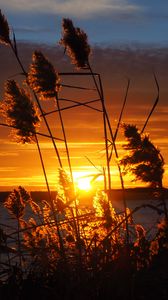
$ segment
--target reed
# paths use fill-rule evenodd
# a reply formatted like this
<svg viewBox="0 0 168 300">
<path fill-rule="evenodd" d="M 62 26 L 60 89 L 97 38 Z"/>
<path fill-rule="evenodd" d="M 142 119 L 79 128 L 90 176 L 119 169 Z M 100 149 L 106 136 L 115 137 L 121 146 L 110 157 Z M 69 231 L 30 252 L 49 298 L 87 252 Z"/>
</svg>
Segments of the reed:
<svg viewBox="0 0 168 300">
<path fill-rule="evenodd" d="M 168 219 L 166 203 L 163 193 L 159 194 L 162 201 L 162 206 L 147 204 L 141 205 L 130 211 L 127 206 L 122 165 L 125 172 L 132 172 L 134 178 L 152 184 L 152 189 L 156 192 L 164 191 L 162 181 L 164 170 L 164 161 L 160 152 L 144 133 L 146 127 L 159 100 L 159 85 L 155 74 L 154 77 L 157 88 L 157 97 L 141 131 L 134 125 L 126 124 L 122 125 L 127 142 L 124 148 L 126 152 L 125 157 L 119 158 L 116 142 L 122 122 L 123 113 L 127 103 L 130 80 L 128 80 L 123 103 L 115 132 L 113 133 L 109 114 L 105 101 L 103 84 L 100 74 L 94 72 L 89 61 L 91 50 L 86 33 L 79 28 L 74 27 L 73 22 L 69 19 L 64 19 L 62 24 L 63 34 L 60 42 L 71 59 L 72 64 L 77 67 L 78 72 L 58 72 L 44 55 L 39 50 L 33 53 L 31 65 L 27 73 L 19 57 L 15 33 L 11 41 L 9 27 L 6 19 L 0 10 L 0 42 L 11 48 L 26 80 L 27 88 L 22 88 L 13 80 L 8 80 L 5 86 L 5 93 L 1 108 L 1 114 L 5 117 L 6 125 L 3 121 L 0 125 L 12 128 L 15 140 L 20 143 L 36 143 L 48 193 L 48 199 L 44 199 L 37 203 L 21 185 L 12 191 L 4 202 L 4 206 L 16 221 L 16 228 L 0 223 L 0 254 L 5 252 L 4 261 L 0 260 L 0 292 L 3 296 L 4 290 L 14 287 L 15 291 L 14 299 L 25 299 L 25 295 L 34 296 L 30 291 L 32 287 L 39 296 L 41 291 L 47 295 L 46 299 L 58 298 L 63 299 L 102 299 L 102 295 L 108 299 L 108 292 L 116 299 L 141 299 L 136 297 L 136 292 L 142 292 L 136 287 L 150 269 L 151 273 L 157 266 L 156 260 L 167 261 Z M 104 174 L 104 190 L 97 190 L 92 199 L 92 204 L 89 208 L 78 205 L 78 195 L 74 185 L 72 166 L 63 114 L 64 110 L 74 109 L 76 107 L 84 107 L 102 114 L 104 138 L 106 157 L 106 166 L 102 168 L 102 172 L 88 157 L 87 159 L 98 171 L 93 180 L 100 175 Z M 53 198 L 40 145 L 39 136 L 49 138 L 54 147 L 59 164 L 57 190 Z M 123 195 L 124 210 L 117 213 L 112 204 L 111 193 L 112 182 L 111 173 L 111 163 L 113 150 L 116 156 Z M 135 224 L 134 219 L 135 213 L 145 208 L 149 208 L 157 213 L 157 217 L 164 216 L 155 229 L 155 234 L 149 240 L 145 228 L 140 224 Z M 61 97 L 60 93 L 63 88 L 81 91 L 95 92 L 97 96 L 86 101 L 78 101 Z M 63 138 L 61 139 L 53 136 L 47 116 L 54 113 L 58 113 Z M 88 78 L 94 83 L 94 89 L 87 86 L 64 84 L 63 80 L 64 76 Z M 56 145 L 57 141 L 64 142 L 69 170 L 68 174 L 63 167 L 62 159 Z M 56 108 L 48 112 L 44 112 L 40 102 L 48 99 L 55 99 Z M 45 124 L 49 134 L 39 133 L 41 119 Z M 92 102 L 101 104 L 101 109 L 92 106 Z M 68 107 L 62 107 L 60 101 L 67 101 Z M 32 91 L 33 102 L 30 95 L 28 91 Z M 25 215 L 28 208 L 31 215 Z M 145 288 L 141 296 L 144 300 Z M 8 300 L 7 291 L 4 299 Z"/>
</svg>

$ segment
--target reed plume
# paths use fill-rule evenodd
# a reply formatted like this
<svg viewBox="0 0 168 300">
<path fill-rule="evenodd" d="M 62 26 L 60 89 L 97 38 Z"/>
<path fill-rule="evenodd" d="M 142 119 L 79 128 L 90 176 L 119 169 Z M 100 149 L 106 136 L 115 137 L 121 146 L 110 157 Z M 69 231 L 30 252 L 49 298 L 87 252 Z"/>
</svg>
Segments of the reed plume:
<svg viewBox="0 0 168 300">
<path fill-rule="evenodd" d="M 135 180 L 140 180 L 144 182 L 150 183 L 154 187 L 162 187 L 162 181 L 164 170 L 164 161 L 159 149 L 155 147 L 153 143 L 149 140 L 149 136 L 141 134 L 138 130 L 138 128 L 134 125 L 127 124 L 123 124 L 125 138 L 126 136 L 127 143 L 123 146 L 126 151 L 127 149 L 127 154 L 120 160 L 120 164 L 123 165 L 125 173 L 131 172 L 135 176 Z"/>
<path fill-rule="evenodd" d="M 53 66 L 43 54 L 39 51 L 35 51 L 33 54 L 32 60 L 32 64 L 30 66 L 30 70 L 28 74 L 28 81 L 31 87 L 36 93 L 40 93 L 41 95 L 44 99 L 49 98 L 55 97 L 56 91 L 59 91 L 60 85 L 59 83 L 60 79 Z"/>
<path fill-rule="evenodd" d="M 19 188 L 18 190 L 14 189 L 13 192 L 11 192 L 7 198 L 4 203 L 5 208 L 7 208 L 10 214 L 18 220 L 23 217 L 25 209 L 25 203 L 22 196 L 22 192 L 20 192 Z"/>
<path fill-rule="evenodd" d="M 114 210 L 111 203 L 108 199 L 108 197 L 106 193 L 102 191 L 97 191 L 97 192 L 93 200 L 93 206 L 95 209 L 96 215 L 103 218 L 104 222 L 104 227 L 108 228 L 106 229 L 110 228 L 113 222 L 113 218 Z"/>
<path fill-rule="evenodd" d="M 8 80 L 5 86 L 5 96 L 3 102 L 1 106 L 1 110 L 2 114 L 6 117 L 7 124 L 14 127 L 13 132 L 16 141 L 24 144 L 33 142 L 33 138 L 35 134 L 37 127 L 39 126 L 40 120 L 37 109 L 34 103 L 30 100 L 30 96 L 25 89 L 19 87 L 17 83 L 13 80 Z"/>
<path fill-rule="evenodd" d="M 3 16 L 1 9 L 0 12 L 0 43 L 2 43 L 6 45 L 9 45 L 11 43 L 10 39 L 10 35 L 9 37 L 10 33 L 9 26 L 7 20 L 4 15 Z"/>
<path fill-rule="evenodd" d="M 62 26 L 63 31 L 62 35 L 63 35 L 62 39 L 60 40 L 60 44 L 64 46 L 67 53 L 71 59 L 72 63 L 76 65 L 79 69 L 88 67 L 88 60 L 91 50 L 90 45 L 89 47 L 87 35 L 84 31 L 77 27 L 74 27 L 73 22 L 69 19 L 63 19 Z"/>
</svg>

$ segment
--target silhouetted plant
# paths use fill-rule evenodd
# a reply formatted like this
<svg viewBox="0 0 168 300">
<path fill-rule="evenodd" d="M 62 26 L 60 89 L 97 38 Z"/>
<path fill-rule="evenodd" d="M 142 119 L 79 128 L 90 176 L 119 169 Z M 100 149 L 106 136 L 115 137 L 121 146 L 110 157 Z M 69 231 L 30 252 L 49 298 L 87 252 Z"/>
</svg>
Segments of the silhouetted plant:
<svg viewBox="0 0 168 300">
<path fill-rule="evenodd" d="M 11 215 L 18 220 L 24 216 L 25 208 L 25 203 L 23 199 L 22 195 L 19 190 L 14 189 L 14 191 L 10 193 L 10 194 L 6 200 L 5 199 L 4 205 L 8 210 Z"/>
<path fill-rule="evenodd" d="M 83 68 L 87 68 L 88 66 L 88 60 L 91 49 L 88 43 L 87 39 L 87 35 L 84 31 L 77 27 L 74 27 L 73 22 L 69 19 L 63 19 L 62 23 L 63 35 L 62 39 L 60 40 L 60 44 L 62 44 L 65 48 L 65 50 L 70 57 L 72 61 L 72 63 L 76 65 L 78 69 Z"/>
<path fill-rule="evenodd" d="M 125 173 L 130 173 L 135 176 L 133 180 L 141 180 L 142 182 L 149 183 L 152 188 L 160 188 L 160 198 L 162 202 L 166 219 L 168 219 L 168 215 L 167 210 L 164 194 L 163 184 L 162 182 L 164 170 L 164 161 L 159 149 L 155 147 L 153 143 L 149 140 L 149 136 L 144 134 L 140 133 L 135 125 L 123 124 L 124 134 L 128 143 L 123 146 L 128 153 L 124 157 L 119 160 L 120 164 L 123 165 Z"/>
<path fill-rule="evenodd" d="M 128 143 L 123 146 L 127 153 L 124 157 L 120 159 L 120 163 L 124 168 L 124 172 L 131 173 L 135 176 L 135 180 L 140 180 L 144 182 L 149 183 L 153 187 L 162 187 L 162 181 L 164 170 L 164 161 L 160 153 L 160 150 L 154 146 L 154 144 L 149 140 L 149 136 L 141 134 L 140 133 L 135 125 L 124 124 L 123 126 L 124 132 L 127 142 Z"/>
<path fill-rule="evenodd" d="M 20 257 L 20 270 L 25 271 L 24 278 L 15 285 L 20 290 L 16 295 L 17 300 L 21 290 L 25 288 L 26 284 L 41 282 L 42 290 L 47 287 L 47 291 L 54 291 L 54 297 L 59 297 L 60 290 L 62 295 L 61 299 L 80 298 L 79 294 L 88 299 L 88 295 L 95 299 L 100 299 L 103 288 L 107 287 L 106 281 L 114 286 L 116 282 L 120 278 L 121 272 L 125 273 L 123 281 L 119 282 L 120 287 L 127 279 L 131 286 L 139 270 L 147 269 L 152 265 L 153 257 L 167 249 L 168 230 L 167 221 L 162 221 L 155 236 L 152 240 L 148 240 L 145 229 L 140 225 L 134 225 L 132 221 L 133 214 L 137 209 L 132 212 L 128 209 L 124 197 L 124 212 L 117 213 L 109 200 L 107 190 L 111 188 L 110 163 L 113 152 L 109 153 L 109 146 L 113 146 L 117 159 L 118 155 L 115 142 L 127 96 L 129 81 L 123 106 L 114 136 L 105 104 L 102 84 L 100 75 L 93 72 L 89 63 L 90 47 L 87 41 L 87 36 L 80 28 L 75 28 L 71 20 L 63 19 L 63 36 L 60 42 L 65 48 L 73 63 L 80 69 L 88 69 L 94 81 L 95 87 L 102 105 L 103 118 L 108 176 L 108 188 L 103 191 L 98 191 L 93 198 L 93 208 L 79 208 L 77 194 L 74 187 L 68 147 L 58 94 L 61 85 L 59 76 L 54 67 L 40 51 L 35 51 L 29 73 L 25 71 L 19 57 L 14 33 L 11 42 L 9 27 L 6 19 L 0 11 L 0 42 L 5 44 L 10 45 L 25 76 L 27 85 L 31 88 L 41 114 L 48 129 L 49 135 L 54 145 L 54 140 L 45 114 L 37 97 L 37 93 L 44 99 L 49 99 L 54 97 L 57 105 L 70 169 L 70 177 L 63 168 L 59 154 L 56 150 L 60 165 L 56 196 L 53 199 L 50 189 L 39 143 L 36 132 L 40 122 L 40 118 L 37 109 L 26 90 L 19 87 L 14 80 L 9 80 L 6 85 L 5 97 L 1 109 L 9 125 L 14 127 L 15 135 L 18 141 L 23 143 L 36 142 L 46 182 L 49 197 L 48 201 L 43 200 L 38 203 L 33 200 L 25 189 L 20 187 L 12 192 L 5 201 L 5 206 L 13 217 L 17 220 L 17 229 L 6 236 L 0 229 L 0 242 L 15 240 L 18 245 L 18 249 L 13 249 L 13 257 L 5 264 L 14 269 Z M 125 172 L 130 172 L 134 175 L 136 180 L 141 180 L 149 183 L 154 187 L 162 188 L 162 180 L 164 169 L 164 162 L 160 152 L 149 139 L 149 137 L 139 132 L 136 126 L 124 124 L 124 131 L 127 143 L 123 148 L 130 152 L 119 161 L 124 167 Z M 112 295 L 117 299 L 119 290 L 108 287 Z M 120 176 L 123 192 L 124 184 L 119 163 Z M 157 100 L 150 113 L 144 126 L 146 126 L 156 104 Z M 26 218 L 25 213 L 27 207 L 30 211 L 30 217 Z M 12 249 L 6 244 L 5 251 L 9 254 Z M 6 283 L 10 277 L 7 269 Z M 161 209 L 155 208 L 158 213 Z M 13 237 L 17 234 L 17 240 Z M 167 211 L 165 206 L 165 216 Z"/>
<path fill-rule="evenodd" d="M 36 93 L 40 93 L 40 94 L 44 100 L 45 99 L 51 98 L 56 96 L 56 91 L 58 91 L 60 87 L 59 81 L 60 81 L 59 77 L 55 70 L 53 66 L 43 54 L 39 51 L 35 51 L 32 58 L 32 62 L 30 66 L 30 70 L 28 74 L 28 80 L 31 87 Z"/>
<path fill-rule="evenodd" d="M 30 100 L 30 96 L 25 89 L 19 87 L 17 83 L 13 80 L 8 80 L 5 87 L 5 94 L 4 99 L 1 106 L 1 113 L 5 116 L 7 124 L 16 128 L 13 130 L 14 136 L 17 141 L 23 143 L 30 143 L 32 142 L 40 123 L 40 119 L 37 108 L 34 103 Z"/>
<path fill-rule="evenodd" d="M 5 199 L 4 206 L 8 209 L 9 213 L 13 216 L 13 218 L 17 220 L 17 241 L 18 249 L 19 265 L 21 269 L 22 267 L 22 256 L 21 243 L 20 230 L 23 217 L 25 213 L 25 206 L 26 206 L 23 195 L 24 192 L 24 196 L 26 195 L 26 191 L 21 187 L 19 187 L 18 190 L 14 189 L 14 191 L 10 193 L 6 200 Z"/>
<path fill-rule="evenodd" d="M 9 26 L 7 21 L 5 17 L 1 12 L 1 9 L 0 12 L 0 25 L 1 35 L 0 42 L 5 44 L 10 47 L 22 71 L 22 73 L 21 74 L 25 76 L 26 80 L 26 82 L 30 88 L 30 85 L 28 79 L 28 74 L 25 69 L 19 56 L 19 54 L 17 46 L 17 42 L 15 37 L 15 33 L 13 31 L 13 39 L 11 40 L 9 36 L 10 34 Z M 44 121 L 46 126 L 49 133 L 49 136 L 52 142 L 58 159 L 59 165 L 61 168 L 62 166 L 62 162 L 60 157 L 59 152 L 57 148 L 55 140 L 53 136 L 49 125 L 44 113 L 40 102 L 34 90 L 33 89 L 33 94 L 39 109 L 42 117 Z M 52 67 L 50 66 L 48 61 L 46 61 L 47 66 L 50 70 L 51 72 Z"/>
<path fill-rule="evenodd" d="M 147 238 L 146 236 L 146 232 L 142 225 L 135 225 L 136 236 L 136 240 L 132 248 L 131 255 L 133 262 L 135 262 L 135 268 L 138 270 L 149 267 L 150 261 L 150 242 Z"/>
<path fill-rule="evenodd" d="M 3 44 L 9 45 L 10 43 L 10 35 L 9 37 L 10 32 L 8 23 L 4 15 L 3 16 L 1 9 L 0 12 L 0 43 L 5 43 Z"/>
<path fill-rule="evenodd" d="M 101 191 L 98 191 L 96 195 L 93 200 L 93 207 L 95 208 L 96 214 L 97 216 L 102 217 L 103 220 L 105 221 L 104 226 L 106 229 L 111 228 L 113 220 L 114 209 L 113 208 L 111 202 L 108 201 L 108 199 L 107 194 Z"/>
</svg>

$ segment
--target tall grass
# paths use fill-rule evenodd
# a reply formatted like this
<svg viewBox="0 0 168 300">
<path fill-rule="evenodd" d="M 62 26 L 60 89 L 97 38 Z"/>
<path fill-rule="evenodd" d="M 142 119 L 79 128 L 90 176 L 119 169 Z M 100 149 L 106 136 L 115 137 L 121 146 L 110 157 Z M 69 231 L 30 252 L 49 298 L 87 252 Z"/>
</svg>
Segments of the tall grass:
<svg viewBox="0 0 168 300">
<path fill-rule="evenodd" d="M 105 102 L 103 86 L 100 74 L 94 72 L 89 61 L 91 50 L 85 32 L 75 27 L 70 19 L 63 19 L 63 35 L 60 42 L 64 47 L 73 64 L 78 68 L 78 72 L 56 72 L 55 68 L 41 52 L 34 51 L 31 65 L 27 73 L 20 59 L 15 34 L 11 39 L 8 23 L 4 15 L 0 11 L 0 42 L 11 48 L 26 80 L 27 88 L 23 89 L 14 81 L 7 81 L 5 95 L 0 109 L 7 122 L 0 125 L 12 128 L 16 142 L 29 143 L 36 143 L 48 193 L 48 198 L 39 202 L 35 201 L 27 191 L 21 186 L 11 192 L 3 203 L 14 221 L 14 225 L 0 224 L 0 288 L 3 299 L 10 299 L 8 288 L 15 292 L 11 299 L 26 299 L 33 296 L 41 295 L 42 299 L 52 299 L 56 297 L 62 299 L 103 299 L 109 299 L 109 293 L 116 299 L 145 299 L 145 286 L 142 294 L 138 287 L 139 281 L 148 271 L 153 272 L 154 267 L 160 270 L 156 260 L 168 258 L 168 226 L 167 209 L 164 198 L 162 198 L 163 210 L 160 206 L 147 204 L 137 207 L 133 210 L 128 209 L 125 197 L 124 177 L 122 167 L 134 174 L 136 179 L 152 183 L 156 192 L 163 191 L 162 181 L 164 162 L 159 151 L 143 133 L 154 110 L 159 100 L 159 86 L 155 75 L 158 92 L 157 98 L 140 133 L 136 126 L 128 124 L 123 125 L 126 140 L 125 151 L 130 150 L 119 160 L 116 144 L 117 134 L 121 127 L 123 113 L 127 100 L 130 81 L 128 80 L 125 96 L 115 133 L 113 133 L 109 115 Z M 77 106 L 86 107 L 102 114 L 102 121 L 106 158 L 106 163 L 103 167 L 104 181 L 104 190 L 97 190 L 89 208 L 78 205 L 79 197 L 73 179 L 73 171 L 64 121 L 62 111 L 72 109 Z M 38 136 L 44 136 L 49 139 L 54 147 L 59 164 L 57 189 L 55 197 L 52 195 Z M 134 223 L 134 214 L 145 207 L 149 207 L 160 215 L 165 215 L 156 229 L 154 236 L 149 239 L 143 225 Z M 111 162 L 113 150 L 118 161 L 119 173 L 123 195 L 124 211 L 119 213 L 113 208 L 112 193 Z M 65 88 L 92 91 L 97 93 L 96 99 L 83 102 L 62 98 L 59 94 L 60 90 Z M 60 82 L 60 76 L 69 76 L 73 77 L 86 76 L 95 84 L 92 89 L 85 86 L 67 85 Z M 54 113 L 58 113 L 63 139 L 54 137 L 47 116 Z M 69 174 L 64 168 L 61 157 L 56 144 L 57 139 L 64 143 L 69 169 Z M 44 99 L 54 99 L 57 107 L 49 112 L 44 113 L 42 105 Z M 44 121 L 49 134 L 39 133 L 40 118 Z M 63 109 L 60 104 L 61 98 L 71 104 Z M 92 107 L 91 103 L 101 102 L 101 109 Z M 141 297 L 137 297 L 137 290 L 140 291 Z M 166 289 L 164 294 L 168 295 L 168 291 Z M 28 90 L 33 96 L 33 101 Z"/>
</svg>

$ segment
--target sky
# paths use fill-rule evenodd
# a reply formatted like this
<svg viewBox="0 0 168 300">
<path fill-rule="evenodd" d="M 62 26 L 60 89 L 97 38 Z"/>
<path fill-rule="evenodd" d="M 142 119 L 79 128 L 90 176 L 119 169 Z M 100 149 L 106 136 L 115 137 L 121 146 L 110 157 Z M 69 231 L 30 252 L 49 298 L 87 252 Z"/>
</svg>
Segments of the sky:
<svg viewBox="0 0 168 300">
<path fill-rule="evenodd" d="M 159 1 L 148 1 L 102 0 L 92 1 L 70 0 L 66 1 L 52 0 L 41 1 L 37 0 L 15 0 L 9 1 L 1 0 L 0 8 L 6 16 L 11 27 L 15 32 L 19 51 L 24 65 L 27 69 L 31 61 L 32 52 L 36 49 L 41 50 L 53 64 L 59 72 L 72 71 L 74 69 L 69 60 L 63 53 L 63 49 L 57 45 L 61 35 L 61 21 L 63 17 L 71 18 L 75 24 L 86 31 L 93 49 L 91 57 L 91 62 L 95 71 L 100 72 L 103 82 L 106 102 L 113 130 L 115 130 L 118 118 L 123 101 L 128 77 L 131 81 L 127 104 L 123 117 L 123 122 L 135 124 L 141 129 L 157 94 L 156 87 L 153 76 L 153 71 L 157 76 L 160 88 L 160 98 L 159 103 L 148 125 L 146 133 L 149 133 L 152 140 L 159 148 L 165 159 L 165 166 L 164 185 L 168 187 L 168 158 L 167 123 L 168 107 L 167 102 L 168 90 L 167 86 L 168 78 L 168 41 L 167 37 L 168 27 L 168 2 L 163 0 Z M 102 120 L 101 114 L 95 111 L 84 108 L 67 111 L 63 113 L 74 175 L 78 176 L 101 172 L 105 157 Z M 0 190 L 9 189 L 21 184 L 29 189 L 44 189 L 44 180 L 37 150 L 36 145 L 19 145 L 12 141 L 9 129 L 0 126 Z M 0 44 L 0 99 L 3 99 L 4 82 L 11 77 L 21 83 L 23 78 L 17 75 L 20 71 L 9 48 Z M 48 140 L 40 138 L 40 142 L 51 187 L 55 189 L 55 184 L 58 174 L 58 164 L 51 144 Z M 94 92 L 88 92 L 72 90 L 63 90 L 60 97 L 68 97 L 75 100 L 85 101 L 96 98 Z M 80 79 L 61 78 L 61 81 L 67 84 L 86 85 L 93 89 L 93 82 Z M 114 157 L 112 164 L 112 188 L 120 187 L 119 177 Z M 49 119 L 53 131 L 56 136 L 61 137 L 60 125 L 56 115 L 52 115 Z M 68 166 L 64 148 L 61 143 L 57 143 L 64 165 Z M 124 135 L 120 132 L 117 142 L 119 154 L 123 154 L 122 144 Z M 45 111 L 51 110 L 54 106 L 54 101 L 42 103 Z M 125 186 L 137 186 L 131 182 L 129 178 L 125 178 Z M 41 131 L 46 133 L 45 125 L 41 124 Z M 91 106 L 101 109 L 100 103 Z M 0 122 L 5 121 L 0 116 Z M 63 103 L 64 108 L 68 103 Z"/>
<path fill-rule="evenodd" d="M 14 29 L 18 39 L 25 40 L 31 40 L 43 42 L 55 43 L 58 39 L 60 35 L 60 29 L 61 19 L 64 17 L 72 18 L 76 24 L 84 29 L 88 34 L 91 43 L 136 43 L 155 43 L 153 44 L 167 43 L 168 21 L 168 4 L 167 0 L 146 0 L 98 0 L 94 1 L 86 0 L 28 0 L 10 0 L 12 1 L 1 0 L 1 8 L 5 14 L 6 14 L 11 25 Z"/>
</svg>

